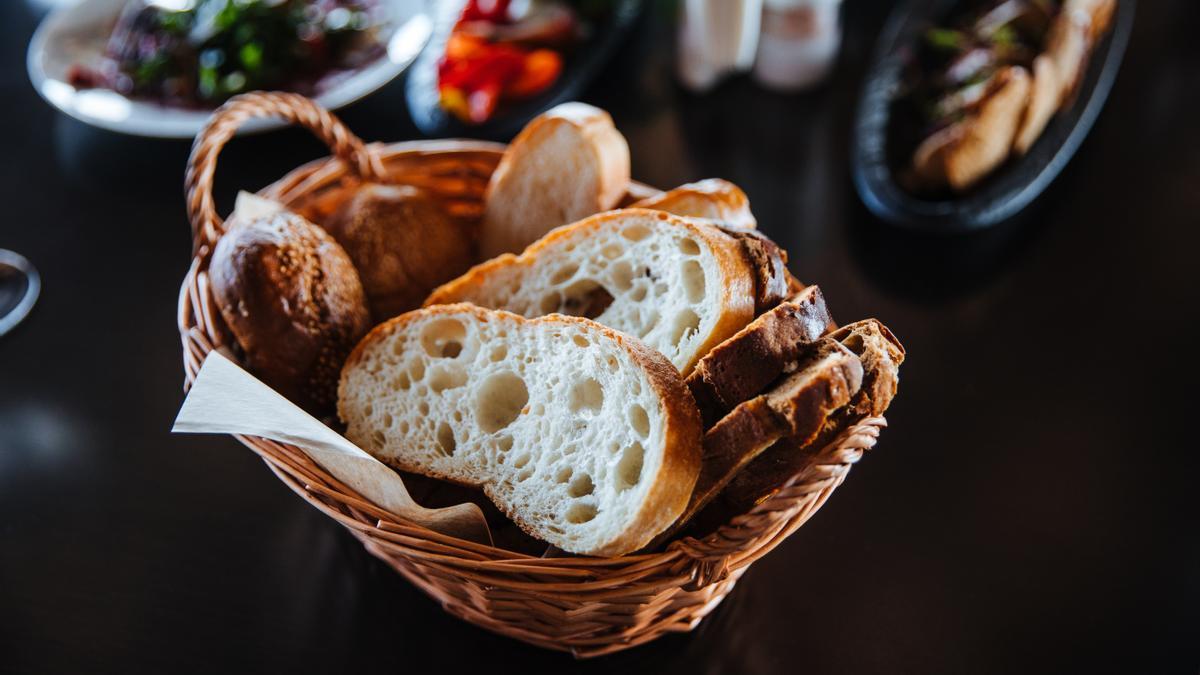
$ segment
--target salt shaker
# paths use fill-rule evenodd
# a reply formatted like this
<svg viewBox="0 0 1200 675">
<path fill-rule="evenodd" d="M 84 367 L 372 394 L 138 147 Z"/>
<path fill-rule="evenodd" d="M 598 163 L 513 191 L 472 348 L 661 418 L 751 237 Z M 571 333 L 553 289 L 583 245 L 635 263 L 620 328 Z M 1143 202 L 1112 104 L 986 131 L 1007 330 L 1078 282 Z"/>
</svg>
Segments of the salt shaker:
<svg viewBox="0 0 1200 675">
<path fill-rule="evenodd" d="M 783 91 L 795 91 L 817 84 L 826 77 L 834 64 L 841 41 L 841 26 L 839 16 L 840 0 L 764 0 L 757 56 L 753 71 L 754 78 L 765 87 Z"/>
<path fill-rule="evenodd" d="M 681 4 L 677 61 L 678 76 L 684 85 L 695 91 L 707 91 L 726 75 L 750 69 L 754 59 L 759 32 L 763 0 L 684 0 Z"/>
</svg>

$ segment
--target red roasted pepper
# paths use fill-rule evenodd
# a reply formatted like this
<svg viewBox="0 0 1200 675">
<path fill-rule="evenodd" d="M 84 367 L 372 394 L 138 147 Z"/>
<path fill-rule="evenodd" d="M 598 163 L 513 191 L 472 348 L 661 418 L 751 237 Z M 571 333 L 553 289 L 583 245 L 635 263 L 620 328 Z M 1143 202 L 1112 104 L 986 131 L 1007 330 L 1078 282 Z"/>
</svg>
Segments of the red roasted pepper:
<svg viewBox="0 0 1200 675">
<path fill-rule="evenodd" d="M 560 54 L 552 50 L 546 49 L 538 49 L 526 55 L 524 61 L 523 68 L 519 76 L 504 89 L 504 96 L 512 98 L 525 98 L 533 96 L 547 89 L 558 79 L 562 69 L 562 58 Z"/>
<path fill-rule="evenodd" d="M 512 0 L 468 0 L 459 19 L 459 23 L 474 21 L 487 21 L 497 23 L 508 23 L 510 19 L 509 14 L 509 7 Z"/>
<path fill-rule="evenodd" d="M 501 100 L 531 97 L 549 88 L 560 76 L 563 65 L 562 55 L 550 49 L 529 49 L 511 42 L 493 42 L 482 35 L 466 28 L 459 30 L 465 23 L 481 21 L 504 24 L 510 20 L 508 13 L 510 0 L 470 0 L 447 42 L 445 52 L 438 66 L 438 85 L 440 102 L 443 108 L 465 122 L 479 124 L 490 118 Z"/>
</svg>

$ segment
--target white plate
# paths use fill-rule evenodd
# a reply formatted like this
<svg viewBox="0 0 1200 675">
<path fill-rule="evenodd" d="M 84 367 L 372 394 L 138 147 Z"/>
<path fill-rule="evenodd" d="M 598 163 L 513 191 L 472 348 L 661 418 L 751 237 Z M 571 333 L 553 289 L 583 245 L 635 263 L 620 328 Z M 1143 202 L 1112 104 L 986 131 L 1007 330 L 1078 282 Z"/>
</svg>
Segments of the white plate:
<svg viewBox="0 0 1200 675">
<path fill-rule="evenodd" d="M 103 53 L 109 31 L 126 0 L 83 0 L 77 4 L 55 10 L 44 19 L 33 36 L 27 55 L 27 68 L 34 87 L 44 99 L 63 112 L 90 125 L 132 135 L 169 138 L 193 138 L 208 119 L 211 111 L 176 108 L 129 98 L 107 89 L 77 89 L 68 82 L 67 74 L 72 64 L 93 62 Z M 387 0 L 390 10 L 390 33 L 384 36 L 387 46 L 386 54 L 370 65 L 348 76 L 316 98 L 317 102 L 331 110 L 347 105 L 375 91 L 403 72 L 414 60 L 428 40 L 433 27 L 422 0 Z M 240 131 L 260 131 L 281 126 L 281 120 L 259 119 L 244 124 Z"/>
</svg>

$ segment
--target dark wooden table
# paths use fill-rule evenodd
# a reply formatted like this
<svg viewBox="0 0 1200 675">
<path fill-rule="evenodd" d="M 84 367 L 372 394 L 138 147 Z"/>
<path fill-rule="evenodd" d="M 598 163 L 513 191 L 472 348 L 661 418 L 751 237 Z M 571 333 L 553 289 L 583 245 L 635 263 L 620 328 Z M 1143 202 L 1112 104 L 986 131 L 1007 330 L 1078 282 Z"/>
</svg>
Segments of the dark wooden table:
<svg viewBox="0 0 1200 675">
<path fill-rule="evenodd" d="M 1079 154 L 1050 190 L 1021 220 L 973 237 L 924 238 L 875 223 L 858 201 L 847 175 L 848 130 L 863 65 L 888 3 L 847 2 L 848 37 L 833 84 L 805 95 L 776 95 L 737 79 L 700 98 L 672 84 L 669 15 L 656 2 L 627 47 L 584 98 L 609 109 L 631 144 L 635 177 L 661 187 L 718 175 L 744 186 L 764 229 L 789 248 L 797 275 L 821 285 L 841 321 L 876 315 L 893 327 L 910 351 L 883 440 L 811 523 L 748 573 L 728 600 L 696 631 L 601 660 L 582 662 L 500 638 L 457 621 L 369 555 L 345 531 L 290 493 L 250 452 L 226 437 L 174 437 L 167 432 L 183 395 L 174 303 L 190 257 L 181 186 L 188 143 L 127 138 L 89 128 L 54 112 L 34 94 L 25 76 L 24 50 L 41 11 L 29 0 L 1 2 L 0 246 L 24 252 L 44 273 L 44 297 L 24 325 L 0 341 L 0 671 L 29 673 L 140 672 L 645 672 L 649 673 L 1034 672 L 1196 673 L 1200 664 L 1200 539 L 1198 535 L 1196 411 L 1200 199 L 1200 3 L 1143 0 L 1128 56 L 1107 108 Z M 238 140 L 223 158 L 217 179 L 225 208 L 237 188 L 257 188 L 323 150 L 303 133 L 291 131 Z M 400 82 L 343 113 L 351 127 L 370 140 L 411 138 Z"/>
</svg>

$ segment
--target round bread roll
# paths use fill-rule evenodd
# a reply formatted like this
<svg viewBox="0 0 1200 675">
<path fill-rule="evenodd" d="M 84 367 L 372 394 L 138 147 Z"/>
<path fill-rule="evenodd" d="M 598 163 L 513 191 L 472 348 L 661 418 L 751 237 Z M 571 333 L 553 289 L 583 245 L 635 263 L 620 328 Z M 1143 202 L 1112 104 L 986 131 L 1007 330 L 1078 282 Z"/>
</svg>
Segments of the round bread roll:
<svg viewBox="0 0 1200 675">
<path fill-rule="evenodd" d="M 345 358 L 371 326 L 362 285 L 349 257 L 339 244 L 319 227 L 293 213 L 282 211 L 256 218 L 234 219 L 215 247 L 208 271 L 218 309 L 243 351 L 248 369 L 284 396 L 316 415 L 328 412 L 336 401 L 338 377 Z"/>
<path fill-rule="evenodd" d="M 446 215 L 438 204 L 422 190 L 411 186 L 368 184 L 361 187 L 325 224 L 325 228 L 346 250 L 359 273 L 373 317 L 379 322 L 419 307 L 434 288 L 466 271 L 475 261 L 472 238 L 467 228 Z"/>
</svg>

